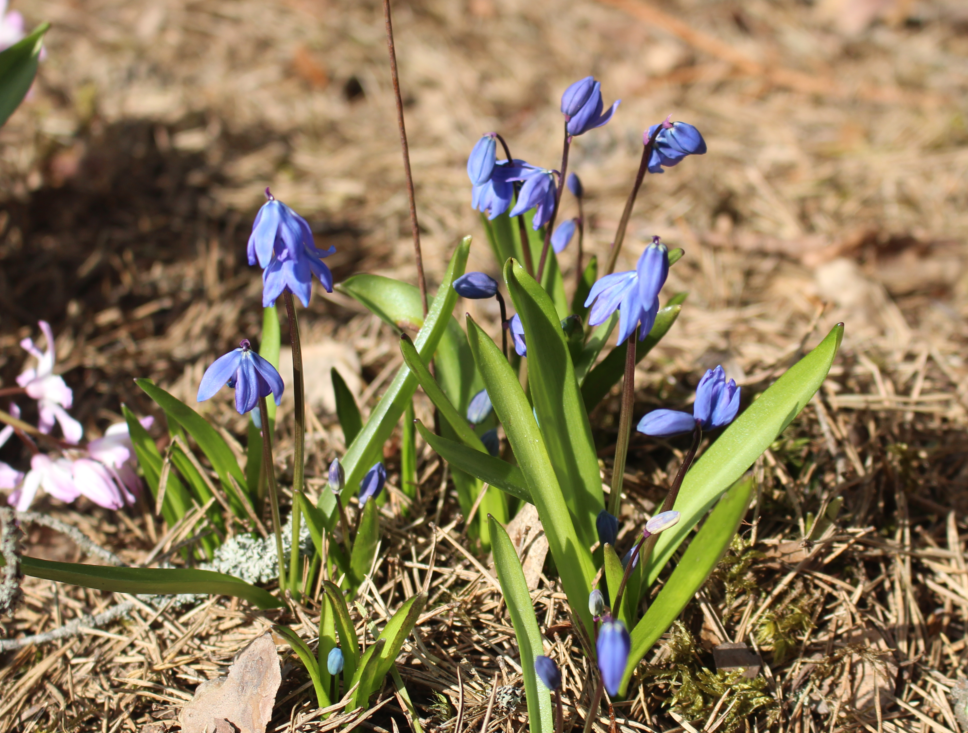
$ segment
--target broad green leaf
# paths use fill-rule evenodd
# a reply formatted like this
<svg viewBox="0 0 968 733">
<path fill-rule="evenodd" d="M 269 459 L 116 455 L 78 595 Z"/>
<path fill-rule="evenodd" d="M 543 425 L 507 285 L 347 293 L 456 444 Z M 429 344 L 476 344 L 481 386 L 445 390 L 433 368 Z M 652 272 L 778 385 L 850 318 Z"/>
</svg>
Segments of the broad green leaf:
<svg viewBox="0 0 968 733">
<path fill-rule="evenodd" d="M 512 260 L 505 265 L 504 276 L 517 312 L 521 319 L 528 344 L 528 372 L 530 389 L 545 445 L 558 479 L 558 483 L 579 537 L 586 548 L 598 540 L 594 521 L 604 506 L 602 483 L 592 433 L 559 319 L 550 298 L 524 270 L 521 266 Z"/>
<path fill-rule="evenodd" d="M 524 475 L 519 467 L 495 457 L 486 452 L 481 452 L 457 442 L 434 434 L 418 421 L 416 427 L 426 442 L 454 468 L 459 468 L 474 477 L 519 499 L 531 503 Z"/>
<path fill-rule="evenodd" d="M 499 348 L 468 315 L 468 341 L 496 412 L 502 424 L 526 480 L 528 492 L 538 512 L 573 612 L 581 619 L 590 638 L 594 636 L 587 600 L 595 570 L 588 546 L 580 541 L 567 508 L 541 432 L 536 424 L 530 404 L 519 383 L 516 375 Z"/>
<path fill-rule="evenodd" d="M 29 35 L 0 53 L 0 127 L 4 124 L 20 104 L 28 92 L 34 80 L 43 43 L 43 36 L 50 27 L 48 23 L 44 23 Z"/>
<path fill-rule="evenodd" d="M 196 411 L 156 385 L 149 379 L 139 378 L 134 381 L 164 410 L 169 420 L 182 428 L 190 434 L 211 463 L 219 478 L 228 499 L 229 504 L 236 516 L 242 518 L 248 515 L 231 479 L 235 479 L 240 487 L 245 487 L 247 479 L 240 468 L 233 452 L 222 436 L 200 415 Z"/>
<path fill-rule="evenodd" d="M 371 569 L 380 538 L 379 529 L 379 511 L 375 501 L 371 500 L 366 502 L 361 517 L 359 526 L 353 538 L 352 551 L 350 562 L 350 570 L 351 581 L 354 589 L 358 589 Z"/>
<path fill-rule="evenodd" d="M 24 556 L 21 565 L 24 575 L 105 591 L 135 594 L 149 594 L 166 595 L 183 594 L 226 595 L 244 599 L 261 609 L 277 608 L 284 605 L 266 591 L 232 576 L 207 570 L 112 567 L 50 561 Z"/>
<path fill-rule="evenodd" d="M 308 646 L 298 635 L 295 631 L 281 624 L 276 624 L 272 628 L 287 641 L 307 670 L 313 683 L 317 698 L 319 708 L 328 707 L 331 703 L 327 688 L 322 679 L 315 655 Z"/>
<path fill-rule="evenodd" d="M 335 631 L 335 611 L 329 598 L 324 594 L 321 599 L 320 608 L 320 617 L 318 627 L 318 643 L 316 657 L 319 674 L 324 688 L 328 694 L 331 689 L 331 682 L 333 675 L 330 674 L 328 667 L 328 657 L 331 651 L 338 646 Z"/>
<path fill-rule="evenodd" d="M 364 460 L 384 444 L 412 398 L 417 386 L 417 381 L 408 367 L 403 366 L 372 412 L 364 428 L 349 447 L 343 461 L 347 486 L 356 488 L 370 466 Z M 447 328 L 457 296 L 452 287 L 452 282 L 464 272 L 470 245 L 469 236 L 457 247 L 436 297 L 434 299 L 425 322 L 414 342 L 417 349 L 425 363 L 429 362 Z M 335 499 L 325 492 L 321 497 L 319 507 L 326 517 L 328 529 L 332 529 L 335 518 Z"/>
<path fill-rule="evenodd" d="M 685 606 L 703 584 L 716 566 L 730 544 L 749 506 L 754 486 L 754 479 L 748 478 L 735 484 L 722 497 L 700 530 L 692 540 L 667 582 L 644 616 L 631 631 L 631 651 L 620 693 L 624 696 L 630 679 L 638 663 L 675 620 Z"/>
<path fill-rule="evenodd" d="M 406 601 L 390 619 L 377 639 L 386 641 L 386 645 L 379 655 L 379 664 L 377 668 L 377 682 L 381 684 L 400 652 L 405 641 L 412 631 L 427 602 L 427 595 L 421 592 Z"/>
<path fill-rule="evenodd" d="M 562 274 L 557 259 L 557 255 L 549 244 L 548 252 L 544 270 L 541 280 L 541 287 L 551 299 L 558 316 L 559 322 L 570 314 L 567 300 L 564 289 Z M 535 271 L 533 275 L 536 279 L 540 261 L 541 253 L 544 246 L 545 229 L 543 227 L 536 232 L 532 227 L 535 210 L 529 210 L 524 216 L 525 226 L 531 250 Z M 519 262 L 523 262 L 523 252 L 516 253 L 515 259 Z M 502 268 L 507 268 L 506 260 L 501 263 Z"/>
<path fill-rule="evenodd" d="M 604 573 L 607 584 L 609 598 L 612 605 L 612 615 L 630 627 L 630 605 L 629 601 L 630 595 L 627 591 L 623 594 L 623 601 L 620 609 L 614 608 L 614 604 L 619 586 L 624 573 L 622 562 L 614 548 L 607 544 L 603 547 L 604 563 Z"/>
<path fill-rule="evenodd" d="M 572 313 L 580 317 L 585 321 L 589 309 L 585 307 L 584 303 L 594 283 L 597 279 L 597 257 L 593 255 L 590 257 L 576 288 L 572 301 Z"/>
<path fill-rule="evenodd" d="M 347 605 L 342 592 L 332 581 L 324 581 L 324 590 L 326 595 L 335 611 L 334 624 L 339 637 L 339 644 L 344 657 L 344 679 L 349 680 L 354 679 L 358 668 L 360 657 L 360 649 L 354 626 L 349 616 Z"/>
<path fill-rule="evenodd" d="M 674 507 L 681 515 L 679 523 L 661 534 L 648 564 L 646 587 L 650 586 L 673 553 L 699 520 L 726 489 L 739 479 L 799 413 L 822 384 L 838 351 L 843 335 L 843 324 L 838 324 L 818 346 L 785 373 L 743 412 L 706 451 L 686 475 Z"/>
<path fill-rule="evenodd" d="M 622 343 L 614 348 L 605 358 L 590 370 L 582 383 L 581 390 L 584 406 L 590 413 L 623 376 L 626 352 L 626 344 Z M 681 312 L 681 304 L 672 304 L 660 309 L 652 329 L 647 337 L 636 344 L 636 363 L 642 360 L 667 333 Z"/>
<path fill-rule="evenodd" d="M 354 693 L 350 703 L 346 708 L 351 711 L 366 705 L 373 688 L 382 681 L 377 672 L 380 661 L 379 656 L 386 644 L 385 640 L 379 639 L 365 651 L 360 661 L 356 677 L 348 686 L 351 687 L 358 682 L 359 685 Z"/>
<path fill-rule="evenodd" d="M 350 446 L 363 427 L 363 422 L 359 408 L 352 393 L 336 368 L 331 368 L 331 377 L 335 398 L 337 416 L 344 435 L 344 444 Z"/>
<path fill-rule="evenodd" d="M 516 551 L 504 528 L 491 517 L 489 521 L 493 546 L 493 557 L 499 580 L 512 622 L 520 655 L 531 733 L 552 733 L 554 729 L 554 714 L 549 690 L 543 684 L 539 684 L 534 665 L 536 657 L 544 654 L 543 641 L 526 580 Z"/>
</svg>

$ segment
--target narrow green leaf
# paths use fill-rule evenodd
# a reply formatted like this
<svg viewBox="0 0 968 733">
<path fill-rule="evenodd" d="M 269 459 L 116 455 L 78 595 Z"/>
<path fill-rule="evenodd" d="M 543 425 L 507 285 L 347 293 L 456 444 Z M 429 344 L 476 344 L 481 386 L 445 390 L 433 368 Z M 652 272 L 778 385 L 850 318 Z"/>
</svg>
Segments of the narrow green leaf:
<svg viewBox="0 0 968 733">
<path fill-rule="evenodd" d="M 336 368 L 331 368 L 331 377 L 335 398 L 337 416 L 344 435 L 344 442 L 346 446 L 350 446 L 364 426 L 359 408 L 352 393 L 347 386 L 345 381 Z"/>
<path fill-rule="evenodd" d="M 377 668 L 377 680 L 380 685 L 399 654 L 406 639 L 412 631 L 427 602 L 427 596 L 423 593 L 418 593 L 403 604 L 391 618 L 379 635 L 378 639 L 386 641 L 386 645 L 379 654 L 379 664 Z"/>
<path fill-rule="evenodd" d="M 613 546 L 607 544 L 603 547 L 604 555 L 604 572 L 609 593 L 610 601 L 613 605 L 624 573 L 622 562 Z M 612 615 L 619 619 L 629 627 L 631 617 L 629 599 L 629 594 L 625 592 L 621 609 L 612 608 Z"/>
<path fill-rule="evenodd" d="M 323 549 L 323 538 L 325 534 L 325 528 L 322 514 L 303 493 L 294 494 L 294 501 L 297 507 L 301 512 L 306 521 L 306 525 L 316 552 L 321 558 L 324 554 Z M 328 487 L 322 490 L 327 491 Z"/>
<path fill-rule="evenodd" d="M 324 590 L 335 611 L 334 624 L 339 637 L 339 644 L 344 657 L 344 679 L 349 680 L 355 679 L 360 659 L 360 649 L 354 626 L 349 616 L 347 604 L 342 592 L 332 581 L 324 581 Z"/>
<path fill-rule="evenodd" d="M 589 309 L 585 307 L 584 303 L 594 283 L 597 279 L 597 274 L 598 268 L 597 257 L 593 255 L 590 257 L 576 288 L 572 301 L 572 313 L 580 317 L 585 321 Z"/>
<path fill-rule="evenodd" d="M 400 488 L 403 494 L 412 500 L 416 495 L 417 467 L 416 431 L 414 425 L 414 408 L 412 399 L 405 411 L 401 427 L 401 451 Z M 402 509 L 404 516 L 409 515 L 409 508 L 405 505 Z"/>
<path fill-rule="evenodd" d="M 331 651 L 338 646 L 335 631 L 335 610 L 329 598 L 324 594 L 321 599 L 320 608 L 320 616 L 318 628 L 318 642 L 316 659 L 322 684 L 328 695 L 331 688 L 331 682 L 333 675 L 330 674 L 328 667 L 328 657 Z"/>
<path fill-rule="evenodd" d="M 597 539 L 595 519 L 605 506 L 601 478 L 591 430 L 559 319 L 550 298 L 524 270 L 521 266 L 512 260 L 505 265 L 504 276 L 517 312 L 521 319 L 528 343 L 528 372 L 530 389 L 542 434 L 564 498 L 572 517 L 576 531 L 584 546 L 589 548 Z"/>
<path fill-rule="evenodd" d="M 353 588 L 358 589 L 371 569 L 380 538 L 379 533 L 379 511 L 375 501 L 371 500 L 366 502 L 357 532 L 354 536 L 350 564 L 351 570 L 350 574 Z"/>
<path fill-rule="evenodd" d="M 606 321 L 595 327 L 589 336 L 580 356 L 575 362 L 576 379 L 581 387 L 583 386 L 586 378 L 607 343 L 609 338 L 620 318 L 619 313 L 615 311 Z"/>
<path fill-rule="evenodd" d="M 641 620 L 636 624 L 631 633 L 631 652 L 620 692 L 624 696 L 630 679 L 638 663 L 678 616 L 684 607 L 704 583 L 725 552 L 733 538 L 749 506 L 755 481 L 750 477 L 734 484 L 722 497 L 700 530 L 692 540 L 666 584 Z"/>
<path fill-rule="evenodd" d="M 646 569 L 647 580 L 646 587 L 650 586 L 672 554 L 699 520 L 725 490 L 735 482 L 773 442 L 809 401 L 825 379 L 839 348 L 843 335 L 843 324 L 838 324 L 818 346 L 785 373 L 743 412 L 706 451 L 686 475 L 674 508 L 681 516 L 679 523 L 661 534 Z"/>
<path fill-rule="evenodd" d="M 626 348 L 624 342 L 612 350 L 603 360 L 593 367 L 584 380 L 581 387 L 583 402 L 587 411 L 591 412 L 623 376 Z M 642 360 L 667 333 L 680 314 L 682 304 L 674 304 L 660 309 L 652 329 L 647 337 L 636 344 L 636 363 Z"/>
<path fill-rule="evenodd" d="M 4 124 L 24 99 L 34 80 L 43 43 L 43 36 L 49 28 L 49 23 L 44 23 L 29 35 L 0 53 L 0 127 Z"/>
<path fill-rule="evenodd" d="M 541 286 L 552 301 L 559 321 L 567 317 L 570 313 L 564 289 L 562 274 L 554 250 L 549 246 L 545 267 L 541 280 Z M 535 210 L 530 210 L 524 215 L 525 225 L 535 270 L 534 277 L 536 278 L 544 245 L 545 227 L 535 231 L 532 227 Z M 517 251 L 514 258 L 519 262 L 524 262 L 523 251 Z M 501 263 L 503 269 L 508 266 L 506 260 Z"/>
<path fill-rule="evenodd" d="M 493 221 L 489 220 L 486 214 L 481 214 L 481 219 L 490 245 L 495 256 L 496 262 L 500 268 L 510 258 L 515 256 L 515 250 L 518 249 L 515 228 L 506 212 L 496 217 Z"/>
<path fill-rule="evenodd" d="M 179 594 L 225 595 L 244 599 L 261 609 L 276 608 L 284 605 L 266 591 L 232 576 L 207 570 L 111 567 L 49 561 L 23 556 L 22 568 L 25 575 L 105 591 L 135 594 L 156 594 L 160 595 Z"/>
<path fill-rule="evenodd" d="M 462 444 L 434 434 L 417 420 L 416 428 L 427 443 L 453 467 L 459 468 L 474 477 L 519 499 L 531 503 L 524 474 L 519 467 L 500 459 L 473 449 Z"/>
<path fill-rule="evenodd" d="M 537 509 L 573 612 L 581 619 L 591 639 L 594 632 L 587 605 L 588 594 L 595 572 L 588 546 L 580 541 L 567 508 L 541 432 L 536 424 L 530 404 L 519 383 L 516 375 L 498 347 L 468 315 L 468 342 L 493 404 L 526 480 L 528 492 Z"/>
<path fill-rule="evenodd" d="M 505 528 L 491 518 L 489 522 L 491 532 L 494 561 L 499 580 L 512 622 L 520 655 L 528 709 L 528 715 L 531 733 L 552 733 L 554 729 L 554 717 L 550 692 L 543 684 L 539 684 L 534 666 L 536 657 L 544 654 L 543 642 L 527 583 L 518 557 Z"/>
<path fill-rule="evenodd" d="M 347 709 L 352 710 L 365 706 L 375 687 L 382 683 L 382 678 L 378 676 L 378 669 L 380 662 L 380 655 L 386 644 L 385 639 L 379 639 L 365 651 L 360 661 L 356 677 L 349 686 L 359 682 L 358 686 Z"/>
<path fill-rule="evenodd" d="M 298 635 L 295 631 L 281 624 L 276 624 L 272 628 L 287 641 L 307 670 L 313 683 L 318 703 L 318 707 L 323 708 L 328 707 L 331 703 L 330 697 L 321 677 L 316 658 L 309 647 Z"/>
</svg>

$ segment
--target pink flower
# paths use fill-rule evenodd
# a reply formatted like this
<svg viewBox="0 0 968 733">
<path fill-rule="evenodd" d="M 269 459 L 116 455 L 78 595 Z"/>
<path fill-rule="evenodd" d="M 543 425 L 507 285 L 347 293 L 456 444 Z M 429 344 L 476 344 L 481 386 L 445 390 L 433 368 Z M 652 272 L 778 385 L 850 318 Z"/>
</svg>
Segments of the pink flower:
<svg viewBox="0 0 968 733">
<path fill-rule="evenodd" d="M 13 489 L 20 484 L 24 477 L 24 474 L 5 463 L 0 460 L 0 489 Z M 4 445 L 14 433 L 13 427 L 9 425 L 0 430 L 0 448 Z M 18 418 L 20 417 L 20 411 L 16 404 L 11 403 L 9 411 L 12 416 Z"/>
<path fill-rule="evenodd" d="M 128 494 L 136 494 L 142 486 L 135 471 L 136 459 L 126 423 L 118 423 L 109 427 L 103 437 L 93 440 L 88 444 L 87 449 L 90 456 L 101 463 L 113 469 L 122 486 L 126 489 Z M 149 415 L 139 421 L 144 428 L 150 428 L 153 423 L 153 418 Z"/>
<path fill-rule="evenodd" d="M 72 404 L 72 392 L 61 377 L 53 375 L 55 356 L 53 333 L 48 323 L 40 320 L 39 325 L 47 340 L 47 350 L 42 353 L 30 338 L 23 339 L 20 345 L 38 360 L 37 367 L 26 369 L 17 379 L 18 385 L 23 388 L 30 397 L 38 401 L 39 419 L 38 429 L 45 434 L 50 433 L 56 420 L 60 425 L 66 441 L 75 444 L 79 442 L 83 434 L 83 427 L 68 414 L 65 408 L 70 408 Z"/>
<path fill-rule="evenodd" d="M 123 484 L 117 473 L 98 461 L 88 458 L 82 458 L 73 461 L 72 468 L 74 482 L 78 491 L 92 501 L 100 506 L 110 509 L 119 509 L 127 503 L 134 504 L 135 498 Z"/>
<path fill-rule="evenodd" d="M 44 454 L 35 454 L 31 460 L 31 469 L 27 474 L 20 489 L 10 495 L 8 502 L 19 511 L 26 511 L 33 502 L 39 488 L 43 488 L 46 493 L 67 503 L 74 501 L 81 494 L 74 481 L 71 462 L 65 458 L 52 459 Z"/>
<path fill-rule="evenodd" d="M 0 51 L 14 45 L 25 37 L 24 24 L 23 16 L 17 11 L 6 12 L 7 4 L 7 0 L 0 0 Z"/>
</svg>

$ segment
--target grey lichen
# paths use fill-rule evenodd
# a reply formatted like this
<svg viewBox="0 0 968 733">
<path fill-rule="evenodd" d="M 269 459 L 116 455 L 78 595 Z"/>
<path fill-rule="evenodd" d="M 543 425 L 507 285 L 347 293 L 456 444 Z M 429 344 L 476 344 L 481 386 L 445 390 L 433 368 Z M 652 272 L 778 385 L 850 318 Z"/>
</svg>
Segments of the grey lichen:
<svg viewBox="0 0 968 733">
<path fill-rule="evenodd" d="M 12 615 L 22 598 L 20 583 L 22 576 L 18 546 L 18 532 L 14 519 L 14 513 L 12 509 L 0 508 L 0 555 L 3 559 L 4 564 L 0 571 L 0 615 Z"/>
</svg>

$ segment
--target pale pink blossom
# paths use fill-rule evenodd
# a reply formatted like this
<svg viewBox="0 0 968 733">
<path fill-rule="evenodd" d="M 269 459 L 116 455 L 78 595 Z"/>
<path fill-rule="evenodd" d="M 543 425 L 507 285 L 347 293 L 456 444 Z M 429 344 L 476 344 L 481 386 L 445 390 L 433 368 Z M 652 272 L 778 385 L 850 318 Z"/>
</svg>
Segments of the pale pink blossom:
<svg viewBox="0 0 968 733">
<path fill-rule="evenodd" d="M 14 45 L 26 36 L 24 28 L 24 19 L 21 13 L 17 11 L 6 12 L 8 4 L 6 0 L 0 0 L 0 51 Z"/>
<path fill-rule="evenodd" d="M 13 489 L 20 484 L 24 477 L 23 473 L 15 469 L 4 462 L 0 461 L 0 489 Z M 14 433 L 13 427 L 9 425 L 0 430 L 0 448 L 4 445 Z M 20 410 L 15 404 L 11 403 L 9 411 L 12 416 L 18 418 L 20 417 Z"/>
<path fill-rule="evenodd" d="M 114 470 L 121 484 L 127 489 L 128 493 L 137 493 L 142 487 L 135 470 L 136 458 L 126 423 L 118 423 L 109 427 L 103 437 L 91 441 L 87 447 L 87 451 L 91 457 Z M 153 424 L 153 418 L 149 415 L 139 421 L 142 426 L 147 429 Z"/>
<path fill-rule="evenodd" d="M 31 469 L 24 478 L 21 488 L 10 495 L 8 502 L 19 511 L 26 511 L 32 504 L 39 488 L 43 488 L 47 494 L 67 503 L 74 501 L 81 494 L 73 479 L 72 462 L 63 457 L 52 459 L 47 455 L 38 453 L 31 458 Z"/>
<path fill-rule="evenodd" d="M 72 404 L 72 392 L 61 377 L 53 374 L 55 359 L 54 339 L 51 327 L 46 321 L 40 321 L 39 325 L 47 340 L 47 349 L 42 353 L 30 338 L 22 339 L 20 346 L 37 359 L 37 366 L 25 370 L 17 379 L 18 385 L 26 390 L 27 395 L 38 401 L 39 420 L 38 429 L 45 434 L 50 433 L 56 420 L 60 425 L 66 442 L 75 444 L 79 442 L 83 434 L 83 427 L 68 414 L 65 408 L 70 408 Z"/>
<path fill-rule="evenodd" d="M 127 503 L 134 503 L 135 498 L 124 486 L 116 472 L 99 462 L 89 458 L 83 458 L 72 461 L 72 469 L 74 484 L 79 492 L 98 505 L 110 509 L 119 509 Z"/>
</svg>

